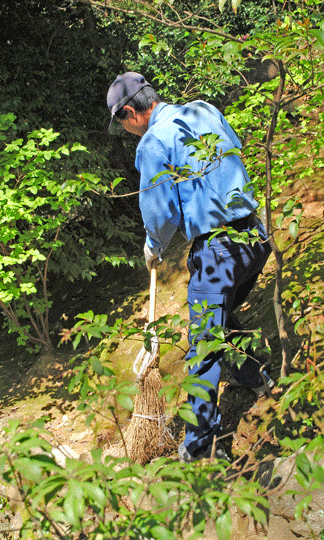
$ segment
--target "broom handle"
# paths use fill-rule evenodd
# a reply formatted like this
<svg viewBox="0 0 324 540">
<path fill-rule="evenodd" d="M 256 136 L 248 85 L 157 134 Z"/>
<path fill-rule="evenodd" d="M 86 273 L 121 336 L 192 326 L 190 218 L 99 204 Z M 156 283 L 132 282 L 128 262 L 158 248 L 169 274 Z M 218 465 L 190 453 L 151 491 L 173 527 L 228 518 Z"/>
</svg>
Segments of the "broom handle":
<svg viewBox="0 0 324 540">
<path fill-rule="evenodd" d="M 149 323 L 153 321 L 154 321 L 155 317 L 156 295 L 157 272 L 157 270 L 158 258 L 152 261 L 152 263 L 150 277 L 150 302 L 149 319 Z"/>
</svg>

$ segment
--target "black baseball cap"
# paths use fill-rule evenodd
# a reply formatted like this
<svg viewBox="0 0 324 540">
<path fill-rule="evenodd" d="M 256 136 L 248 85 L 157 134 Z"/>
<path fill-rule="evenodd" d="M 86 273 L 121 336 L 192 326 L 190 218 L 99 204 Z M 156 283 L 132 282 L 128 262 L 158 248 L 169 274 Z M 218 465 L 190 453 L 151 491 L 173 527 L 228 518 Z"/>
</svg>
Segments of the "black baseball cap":
<svg viewBox="0 0 324 540">
<path fill-rule="evenodd" d="M 122 129 L 122 125 L 116 120 L 115 116 L 116 112 L 126 104 L 145 86 L 152 86 L 141 74 L 134 72 L 127 72 L 121 75 L 118 75 L 116 79 L 109 88 L 107 96 L 107 104 L 112 116 L 109 126 L 109 133 L 114 134 L 118 133 Z"/>
</svg>

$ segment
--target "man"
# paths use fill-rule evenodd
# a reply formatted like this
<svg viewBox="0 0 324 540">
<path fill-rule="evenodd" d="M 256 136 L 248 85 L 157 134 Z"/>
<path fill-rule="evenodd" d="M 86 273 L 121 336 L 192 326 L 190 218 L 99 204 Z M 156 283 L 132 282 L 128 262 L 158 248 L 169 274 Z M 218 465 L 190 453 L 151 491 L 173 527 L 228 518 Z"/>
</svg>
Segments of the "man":
<svg viewBox="0 0 324 540">
<path fill-rule="evenodd" d="M 196 101 L 183 105 L 169 105 L 161 101 L 149 82 L 141 74 L 130 72 L 118 76 L 109 88 L 107 102 L 112 115 L 109 130 L 113 135 L 123 129 L 141 137 L 137 148 L 135 165 L 140 173 L 140 207 L 146 231 L 146 241 L 144 249 L 146 264 L 149 270 L 153 260 L 163 253 L 178 228 L 187 240 L 193 242 L 188 259 L 190 278 L 188 289 L 188 299 L 191 322 L 196 317 L 194 305 L 205 300 L 213 307 L 206 330 L 218 325 L 231 329 L 241 329 L 232 311 L 243 303 L 267 260 L 270 250 L 263 227 L 254 214 L 257 204 L 250 190 L 243 190 L 249 178 L 241 160 L 237 155 L 229 155 L 209 166 L 191 155 L 194 150 L 193 146 L 185 145 L 186 140 L 210 133 L 217 134 L 221 140 L 217 148 L 219 153 L 241 147 L 240 141 L 221 113 L 213 106 L 202 101 Z M 213 439 L 221 434 L 220 415 L 217 406 L 217 394 L 221 369 L 222 353 L 210 353 L 200 364 L 189 368 L 189 372 L 211 382 L 214 388 L 208 388 L 210 402 L 192 396 L 188 397 L 198 421 L 198 426 L 187 423 L 185 441 L 179 447 L 180 459 L 189 462 L 210 455 Z M 247 386 L 260 395 L 265 391 L 264 380 L 260 374 L 261 363 L 248 357 L 241 368 L 229 367 L 237 385 Z M 236 231 L 248 231 L 256 226 L 263 241 L 252 244 L 236 243 L 224 232 L 217 236 L 208 244 L 211 229 L 222 226 L 232 226 Z M 190 179 L 172 185 L 175 178 L 163 173 L 153 185 L 151 181 L 159 173 L 190 165 L 192 172 Z M 196 356 L 196 342 L 189 336 L 191 346 L 187 358 L 188 362 Z M 270 387 L 275 383 L 263 372 Z M 222 458 L 222 450 L 220 445 L 215 453 Z"/>
</svg>

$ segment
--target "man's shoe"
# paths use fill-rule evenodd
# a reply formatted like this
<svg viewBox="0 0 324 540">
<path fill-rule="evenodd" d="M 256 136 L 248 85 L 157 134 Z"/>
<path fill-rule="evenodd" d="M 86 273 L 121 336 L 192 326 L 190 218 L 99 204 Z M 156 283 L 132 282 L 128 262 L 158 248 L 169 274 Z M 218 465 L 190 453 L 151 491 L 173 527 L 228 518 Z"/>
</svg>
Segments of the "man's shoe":
<svg viewBox="0 0 324 540">
<path fill-rule="evenodd" d="M 211 457 L 212 447 L 211 443 L 204 451 L 202 451 L 195 456 L 191 455 L 186 448 L 183 441 L 178 448 L 178 453 L 180 462 L 186 463 L 190 463 Z M 217 443 L 214 459 L 222 459 L 228 461 L 230 461 L 222 445 Z"/>
<path fill-rule="evenodd" d="M 262 386 L 255 388 L 256 387 L 250 388 L 238 382 L 235 378 L 231 376 L 228 382 L 230 386 L 241 387 L 245 387 L 250 389 L 251 390 L 259 397 L 263 396 L 267 392 L 265 383 Z M 273 388 L 275 384 L 273 380 L 270 377 L 267 382 L 268 387 L 269 389 Z"/>
<path fill-rule="evenodd" d="M 259 397 L 264 395 L 267 393 L 267 389 L 272 389 L 273 388 L 275 384 L 273 380 L 269 378 L 267 381 L 267 387 L 269 388 L 266 388 L 266 386 L 264 383 L 261 387 L 255 388 L 251 388 L 252 391 Z"/>
</svg>

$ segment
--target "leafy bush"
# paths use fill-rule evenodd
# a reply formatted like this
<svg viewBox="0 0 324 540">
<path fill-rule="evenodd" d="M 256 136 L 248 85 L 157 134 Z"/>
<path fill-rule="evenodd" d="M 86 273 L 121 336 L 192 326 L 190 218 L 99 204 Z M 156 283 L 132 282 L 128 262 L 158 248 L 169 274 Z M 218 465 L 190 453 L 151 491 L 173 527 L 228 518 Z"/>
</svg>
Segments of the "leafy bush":
<svg viewBox="0 0 324 540">
<path fill-rule="evenodd" d="M 191 532 L 191 540 L 200 538 L 205 528 L 207 516 L 215 522 L 217 534 L 220 540 L 227 540 L 230 534 L 231 522 L 229 507 L 236 505 L 257 520 L 264 523 L 266 519 L 265 511 L 258 507 L 267 508 L 267 500 L 258 493 L 258 483 L 245 481 L 241 476 L 230 483 L 225 480 L 226 462 L 210 462 L 205 459 L 203 463 L 184 464 L 165 458 L 160 458 L 144 467 L 130 463 L 127 459 L 107 457 L 103 459 L 101 450 L 92 450 L 90 464 L 67 457 L 63 467 L 55 461 L 55 447 L 48 441 L 49 435 L 39 422 L 28 429 L 24 429 L 12 421 L 6 429 L 0 460 L 0 474 L 4 483 L 16 487 L 26 511 L 27 515 L 20 533 L 20 538 L 49 538 L 53 539 L 78 538 L 81 533 L 89 540 L 144 538 L 173 540 L 182 539 L 185 532 Z"/>
<path fill-rule="evenodd" d="M 18 344 L 29 342 L 39 347 L 51 348 L 48 324 L 48 315 L 51 304 L 47 288 L 49 264 L 52 253 L 62 245 L 59 235 L 62 226 L 79 203 L 69 190 L 62 190 L 60 182 L 46 166 L 50 159 L 59 159 L 65 155 L 69 155 L 70 151 L 86 150 L 78 144 L 69 149 L 67 145 L 54 150 L 50 149 L 50 144 L 58 136 L 51 130 L 43 130 L 31 132 L 26 143 L 21 139 L 14 140 L 3 148 L 0 155 L 0 165 L 3 178 L 0 203 L 0 220 L 1 242 L 0 254 L 1 272 L 0 301 L 10 331 L 19 332 Z M 1 126 L 2 130 L 15 119 L 14 114 L 1 116 Z"/>
<path fill-rule="evenodd" d="M 134 228 L 134 222 L 121 214 L 114 219 L 108 216 L 108 209 L 103 203 L 101 213 L 97 211 L 96 222 L 90 224 L 88 208 L 95 205 L 88 193 L 78 197 L 76 193 L 77 182 L 70 184 L 62 174 L 51 165 L 54 160 L 63 160 L 73 152 L 85 152 L 86 148 L 79 144 L 59 146 L 53 145 L 59 134 L 46 129 L 36 130 L 29 134 L 26 143 L 22 138 L 6 143 L 6 132 L 14 129 L 14 114 L 1 115 L 1 128 L 2 149 L 0 153 L 0 168 L 3 182 L 0 194 L 0 278 L 0 303 L 10 332 L 19 333 L 18 344 L 32 344 L 37 348 L 52 348 L 49 332 L 49 310 L 51 306 L 50 293 L 48 289 L 49 273 L 58 272 L 67 279 L 93 279 L 97 265 L 107 259 L 114 264 L 129 261 L 123 246 L 130 242 L 135 243 L 136 236 L 128 230 Z M 116 248 L 110 244 L 112 237 L 118 237 L 119 244 Z M 102 195 L 110 188 L 102 188 Z"/>
</svg>

